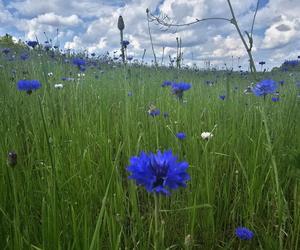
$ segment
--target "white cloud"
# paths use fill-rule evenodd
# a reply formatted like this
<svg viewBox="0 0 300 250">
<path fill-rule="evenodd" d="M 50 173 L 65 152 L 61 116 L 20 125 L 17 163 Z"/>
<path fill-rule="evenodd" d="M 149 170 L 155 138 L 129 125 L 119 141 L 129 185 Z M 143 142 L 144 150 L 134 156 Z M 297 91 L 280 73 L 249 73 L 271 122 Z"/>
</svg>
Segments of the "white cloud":
<svg viewBox="0 0 300 250">
<path fill-rule="evenodd" d="M 66 17 L 57 15 L 53 13 L 45 13 L 47 14 L 39 15 L 38 17 L 31 20 L 33 22 L 37 22 L 41 24 L 49 25 L 58 27 L 61 26 L 74 26 L 78 25 L 83 22 L 82 21 L 77 15 L 73 15 L 69 16 Z"/>
<path fill-rule="evenodd" d="M 291 20 L 289 20 L 284 16 L 283 16 L 281 21 L 273 23 L 266 31 L 265 34 L 262 47 L 265 48 L 270 49 L 285 45 L 287 44 L 294 39 L 299 38 L 300 38 L 299 23 L 300 25 L 300 18 L 296 18 Z"/>
<path fill-rule="evenodd" d="M 0 25 L 3 26 L 7 26 L 13 23 L 14 19 L 12 15 L 5 7 L 2 1 L 0 0 Z"/>
<path fill-rule="evenodd" d="M 144 49 L 148 50 L 145 55 L 151 60 L 152 55 L 148 32 L 145 8 L 154 11 L 158 8 L 172 18 L 174 22 L 178 23 L 194 21 L 196 18 L 217 17 L 231 18 L 230 11 L 226 0 L 163 0 L 124 0 L 125 6 L 111 4 L 115 1 L 98 0 L 70 1 L 53 0 L 49 1 L 33 0 L 12 0 L 6 5 L 0 0 L 0 31 L 9 33 L 11 28 L 18 30 L 21 38 L 26 39 L 35 39 L 35 35 L 42 41 L 45 33 L 52 38 L 56 36 L 56 28 L 59 27 L 59 36 L 62 46 L 76 50 L 85 50 L 102 53 L 119 49 L 120 43 L 119 31 L 117 27 L 118 16 L 122 15 L 125 22 L 124 38 L 130 41 L 128 52 L 138 57 L 142 56 Z M 196 62 L 200 64 L 205 60 L 210 60 L 221 65 L 235 57 L 240 57 L 240 63 L 246 65 L 248 61 L 247 54 L 233 25 L 224 21 L 209 21 L 183 28 L 171 29 L 166 32 L 161 31 L 158 26 L 151 23 L 151 28 L 154 46 L 158 57 L 162 56 L 162 48 L 165 47 L 165 57 L 176 55 L 176 37 L 181 37 L 185 63 Z M 254 43 L 253 54 L 257 62 L 263 60 L 273 66 L 277 65 L 289 57 L 294 58 L 300 49 L 300 21 L 299 17 L 300 7 L 299 0 L 270 0 L 266 6 L 258 11 L 254 31 Z M 234 9 L 243 34 L 245 30 L 249 32 L 257 0 L 231 0 Z"/>
</svg>

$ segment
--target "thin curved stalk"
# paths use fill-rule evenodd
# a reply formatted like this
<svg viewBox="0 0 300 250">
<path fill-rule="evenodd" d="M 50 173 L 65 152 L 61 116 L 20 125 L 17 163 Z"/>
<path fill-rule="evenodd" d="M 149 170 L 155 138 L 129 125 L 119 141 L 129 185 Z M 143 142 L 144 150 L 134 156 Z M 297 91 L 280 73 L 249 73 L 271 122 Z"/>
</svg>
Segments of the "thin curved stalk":
<svg viewBox="0 0 300 250">
<path fill-rule="evenodd" d="M 253 19 L 251 29 L 250 36 L 252 39 L 253 33 L 253 31 L 256 17 L 259 5 L 260 1 L 261 0 L 258 0 L 257 3 L 255 13 Z"/>
<path fill-rule="evenodd" d="M 237 23 L 237 21 L 231 4 L 230 0 L 227 0 L 232 16 L 232 18 L 231 23 L 235 26 L 238 33 L 247 52 L 249 57 L 250 65 L 251 72 L 256 73 L 256 69 L 254 61 L 252 55 L 251 50 L 248 46 L 245 40 Z"/>
<path fill-rule="evenodd" d="M 147 16 L 148 29 L 151 45 L 154 58 L 154 62 L 156 67 L 158 66 L 157 63 L 156 55 L 154 49 L 152 37 L 150 28 L 149 19 L 149 11 L 148 9 L 146 10 Z"/>
<path fill-rule="evenodd" d="M 196 19 L 196 21 L 180 24 L 175 24 L 164 20 L 169 20 L 169 18 L 166 14 L 165 16 L 159 15 L 161 16 L 156 16 L 150 13 L 148 9 L 145 11 L 147 11 L 148 23 L 148 28 L 149 26 L 149 21 L 154 22 L 162 26 L 164 26 L 168 28 L 173 27 L 182 27 L 191 25 L 205 21 L 212 20 L 219 20 L 228 21 L 234 25 L 246 50 L 249 58 L 250 68 L 251 72 L 254 73 L 254 78 L 256 78 L 256 72 L 257 72 L 253 57 L 251 52 L 252 48 L 252 38 L 254 25 L 259 5 L 259 0 L 258 0 L 257 4 L 256 9 L 252 23 L 251 32 L 251 37 L 246 31 L 247 37 L 248 35 L 250 45 L 248 46 L 244 37 L 243 36 L 241 31 L 238 25 L 230 0 L 227 0 L 230 10 L 232 17 L 232 19 L 219 17 Z"/>
<path fill-rule="evenodd" d="M 219 20 L 228 21 L 230 22 L 231 20 L 227 18 L 221 18 L 217 17 L 211 18 L 195 19 L 197 20 L 192 22 L 180 24 L 174 24 L 168 23 L 151 14 L 150 13 L 151 18 L 150 19 L 151 21 L 155 21 L 159 24 L 164 25 L 162 26 L 173 27 L 180 27 L 192 25 L 201 22 L 211 20 Z"/>
</svg>

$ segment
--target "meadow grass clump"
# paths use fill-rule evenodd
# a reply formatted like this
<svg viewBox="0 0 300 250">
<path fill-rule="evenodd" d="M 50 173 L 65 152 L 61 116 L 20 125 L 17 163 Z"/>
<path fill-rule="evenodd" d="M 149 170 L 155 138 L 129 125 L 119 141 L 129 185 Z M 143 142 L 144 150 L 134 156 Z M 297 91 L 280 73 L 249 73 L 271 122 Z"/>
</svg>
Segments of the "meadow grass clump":
<svg viewBox="0 0 300 250">
<path fill-rule="evenodd" d="M 244 91 L 252 83 L 249 76 L 219 71 L 197 71 L 189 69 L 174 69 L 146 67 L 140 64 L 123 65 L 109 61 L 55 54 L 35 48 L 28 51 L 29 58 L 24 61 L 18 58 L 8 61 L 4 55 L 0 55 L 0 94 L 1 114 L 0 133 L 1 142 L 0 155 L 0 249 L 151 249 L 158 246 L 152 239 L 159 236 L 159 249 L 298 249 L 300 230 L 300 134 L 299 89 L 296 84 L 297 73 L 281 72 L 256 73 L 259 80 L 286 81 L 273 91 L 258 96 Z M 153 193 L 149 193 L 129 179 L 128 167 L 133 155 L 139 155 L 143 152 L 153 152 L 146 157 L 155 168 L 166 160 L 160 152 L 173 152 L 179 160 L 189 165 L 185 176 L 172 175 L 173 180 L 186 187 L 177 190 L 168 196 L 156 196 L 156 206 L 153 205 Z M 160 189 L 164 191 L 165 176 L 159 171 L 159 183 L 154 181 L 156 176 L 147 172 Z M 174 82 L 190 83 L 180 92 Z M 74 64 L 74 57 L 84 61 L 84 68 Z M 40 85 L 31 85 L 30 79 L 36 79 Z M 184 140 L 179 140 L 178 134 L 184 131 Z M 154 158 L 157 152 L 162 158 Z M 273 97 L 280 98 L 276 103 Z"/>
</svg>

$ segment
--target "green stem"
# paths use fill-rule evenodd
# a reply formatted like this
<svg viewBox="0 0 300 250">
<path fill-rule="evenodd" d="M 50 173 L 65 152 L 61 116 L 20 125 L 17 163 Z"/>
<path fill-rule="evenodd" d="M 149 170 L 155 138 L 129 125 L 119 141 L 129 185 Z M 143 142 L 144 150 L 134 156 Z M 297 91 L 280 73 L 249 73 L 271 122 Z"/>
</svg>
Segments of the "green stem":
<svg viewBox="0 0 300 250">
<path fill-rule="evenodd" d="M 159 250 L 160 243 L 159 236 L 158 219 L 159 221 L 159 207 L 158 194 L 154 194 L 155 209 L 154 212 L 155 227 L 154 242 L 154 248 L 155 250 Z"/>
<path fill-rule="evenodd" d="M 230 87 L 229 78 L 229 74 L 227 71 L 226 80 L 226 99 L 229 100 L 230 94 Z"/>
<path fill-rule="evenodd" d="M 279 230 L 279 249 L 283 249 L 283 234 L 284 230 L 283 229 L 284 225 L 284 221 L 283 200 L 284 199 L 281 188 L 280 187 L 277 164 L 275 157 L 273 153 L 273 149 L 271 140 L 270 135 L 267 119 L 264 109 L 265 108 L 260 109 L 265 129 L 265 132 L 267 140 L 267 151 L 269 152 L 271 159 L 271 165 L 273 172 L 273 177 L 275 184 L 275 192 L 276 192 L 275 196 L 277 203 L 278 214 Z"/>
<path fill-rule="evenodd" d="M 149 36 L 151 44 L 151 46 L 154 58 L 155 67 L 156 67 L 158 66 L 157 61 L 156 55 L 154 49 L 152 37 L 150 28 L 149 17 L 149 11 L 147 8 L 146 12 L 147 14 L 147 18 L 148 28 Z"/>
<path fill-rule="evenodd" d="M 124 31 L 120 30 L 120 36 L 121 50 L 121 54 L 123 63 L 125 63 L 125 55 L 124 51 L 123 38 L 123 32 Z"/>
<path fill-rule="evenodd" d="M 61 204 L 59 202 L 61 200 L 58 188 L 57 180 L 56 175 L 56 170 L 54 158 L 53 158 L 51 146 L 49 140 L 49 136 L 46 124 L 46 122 L 43 110 L 41 98 L 42 97 L 38 96 L 40 110 L 43 123 L 44 132 L 46 137 L 47 144 L 51 165 L 51 170 L 52 190 L 51 204 L 52 216 L 52 228 L 54 239 L 52 240 L 54 246 L 58 246 L 58 240 L 57 235 L 58 237 L 57 224 L 58 221 L 57 216 L 57 204 Z M 60 208 L 60 217 L 63 218 L 62 212 Z M 57 201 L 58 198 L 58 202 Z"/>
<path fill-rule="evenodd" d="M 242 34 L 237 22 L 230 0 L 227 0 L 232 16 L 232 18 L 231 23 L 235 26 L 238 33 L 247 52 L 249 57 L 251 73 L 252 71 L 254 74 L 255 79 L 256 77 L 256 69 L 255 65 L 250 48 L 248 46 Z"/>
<path fill-rule="evenodd" d="M 46 137 L 47 144 L 49 156 L 50 157 L 52 173 L 54 177 L 56 176 L 56 172 L 54 159 L 52 155 L 51 145 L 50 145 L 48 132 L 47 129 L 45 118 L 42 106 L 42 104 L 40 96 L 38 96 L 40 110 L 43 123 L 44 132 Z"/>
</svg>

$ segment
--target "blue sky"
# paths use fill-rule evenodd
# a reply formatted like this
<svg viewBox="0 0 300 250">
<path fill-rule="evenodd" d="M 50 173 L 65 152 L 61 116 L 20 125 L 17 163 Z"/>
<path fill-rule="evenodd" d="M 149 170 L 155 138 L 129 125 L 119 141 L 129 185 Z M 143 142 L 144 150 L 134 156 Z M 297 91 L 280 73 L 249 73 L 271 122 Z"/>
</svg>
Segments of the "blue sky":
<svg viewBox="0 0 300 250">
<path fill-rule="evenodd" d="M 146 9 L 167 14 L 173 22 L 182 23 L 193 21 L 197 18 L 214 17 L 232 18 L 226 0 L 114 0 L 86 0 L 76 1 L 50 0 L 46 1 L 38 0 L 0 0 L 0 35 L 7 33 L 12 34 L 16 39 L 31 40 L 37 36 L 40 42 L 46 40 L 44 32 L 55 41 L 59 41 L 61 49 L 69 49 L 77 51 L 85 50 L 102 54 L 108 51 L 116 51 L 119 47 L 119 32 L 117 28 L 117 20 L 119 15 L 123 15 L 126 27 L 124 31 L 125 39 L 131 41 L 127 52 L 135 58 L 141 58 L 145 48 L 148 61 L 152 59 L 151 49 L 147 30 Z M 182 41 L 184 63 L 188 65 L 196 64 L 202 68 L 208 60 L 212 65 L 223 67 L 225 63 L 230 66 L 233 61 L 236 68 L 239 62 L 246 70 L 248 63 L 247 54 L 241 42 L 233 25 L 228 22 L 220 21 L 211 21 L 175 30 L 171 29 L 165 32 L 161 31 L 158 26 L 151 24 L 154 46 L 157 56 L 160 60 L 164 46 L 166 58 L 164 62 L 168 63 L 168 56 L 174 57 L 176 53 L 176 37 L 180 37 Z M 257 63 L 262 60 L 267 62 L 266 66 L 270 68 L 280 65 L 285 59 L 296 59 L 300 52 L 300 0 L 260 0 L 260 5 L 254 29 L 254 58 Z M 251 24 L 257 0 L 231 0 L 235 12 L 242 31 L 250 31 Z M 56 37 L 57 28 L 60 34 Z"/>
<path fill-rule="evenodd" d="M 259 10 L 260 9 L 266 6 L 269 2 L 269 0 L 260 0 L 259 6 Z"/>
</svg>

